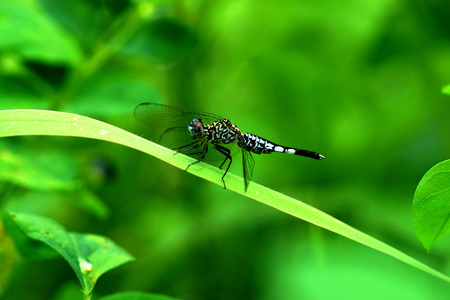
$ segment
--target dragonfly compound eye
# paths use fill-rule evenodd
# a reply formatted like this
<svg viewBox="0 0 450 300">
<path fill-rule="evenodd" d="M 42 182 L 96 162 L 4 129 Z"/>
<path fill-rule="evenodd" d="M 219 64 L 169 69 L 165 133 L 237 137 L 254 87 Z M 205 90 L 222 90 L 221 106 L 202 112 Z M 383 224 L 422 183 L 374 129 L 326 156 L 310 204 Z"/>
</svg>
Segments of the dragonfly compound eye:
<svg viewBox="0 0 450 300">
<path fill-rule="evenodd" d="M 198 139 L 203 137 L 204 136 L 204 132 L 203 123 L 201 119 L 194 119 L 189 123 L 188 128 L 188 130 L 193 140 L 194 139 Z"/>
</svg>

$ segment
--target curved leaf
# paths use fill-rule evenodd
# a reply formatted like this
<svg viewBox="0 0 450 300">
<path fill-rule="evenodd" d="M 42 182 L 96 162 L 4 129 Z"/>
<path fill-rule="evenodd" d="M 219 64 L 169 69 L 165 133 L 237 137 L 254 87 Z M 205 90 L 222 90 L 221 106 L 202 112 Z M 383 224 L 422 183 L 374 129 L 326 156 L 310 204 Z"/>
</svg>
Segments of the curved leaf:
<svg viewBox="0 0 450 300">
<path fill-rule="evenodd" d="M 423 177 L 418 185 L 415 193 L 413 202 L 414 222 L 414 229 L 417 236 L 427 250 L 430 250 L 437 241 L 446 235 L 450 233 L 450 159 L 440 163 L 430 169 Z"/>
</svg>

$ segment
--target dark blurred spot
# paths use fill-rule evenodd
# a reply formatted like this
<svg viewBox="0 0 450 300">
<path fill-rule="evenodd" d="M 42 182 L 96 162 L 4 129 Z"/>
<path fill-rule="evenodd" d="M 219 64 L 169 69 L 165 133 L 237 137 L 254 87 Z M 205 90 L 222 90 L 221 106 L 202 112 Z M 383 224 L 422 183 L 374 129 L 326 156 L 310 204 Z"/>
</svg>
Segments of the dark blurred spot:
<svg viewBox="0 0 450 300">
<path fill-rule="evenodd" d="M 55 87 L 57 87 L 61 85 L 67 73 L 67 69 L 66 67 L 58 66 L 52 66 L 35 62 L 27 62 L 26 64 L 28 68 L 32 70 L 34 73 L 38 74 L 40 78 L 41 78 L 47 82 L 51 85 Z"/>
<path fill-rule="evenodd" d="M 196 33 L 189 27 L 175 20 L 167 18 L 162 18 L 151 22 L 147 26 L 143 27 L 127 45 L 125 51 L 148 56 L 152 59 L 165 62 L 168 62 L 180 59 L 188 54 L 198 44 L 198 38 Z"/>
<path fill-rule="evenodd" d="M 116 177 L 116 168 L 114 164 L 110 159 L 102 157 L 95 157 L 90 160 L 89 164 L 88 173 L 88 177 L 90 182 L 96 185 L 101 185 L 111 181 Z"/>
</svg>

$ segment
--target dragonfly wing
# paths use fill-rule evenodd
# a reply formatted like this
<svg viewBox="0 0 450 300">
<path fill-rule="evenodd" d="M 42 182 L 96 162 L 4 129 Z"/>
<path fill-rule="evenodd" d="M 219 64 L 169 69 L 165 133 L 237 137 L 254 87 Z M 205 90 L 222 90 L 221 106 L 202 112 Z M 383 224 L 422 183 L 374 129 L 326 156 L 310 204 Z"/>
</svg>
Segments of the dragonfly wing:
<svg viewBox="0 0 450 300">
<path fill-rule="evenodd" d="M 192 110 L 186 110 L 174 107 L 156 103 L 147 102 L 139 104 L 135 109 L 134 112 L 135 117 L 140 121 L 149 125 L 161 128 L 171 128 L 176 126 L 185 125 L 185 129 L 193 119 L 198 118 L 202 119 L 204 124 L 213 124 L 211 123 L 224 119 L 219 116 L 204 112 Z"/>
<path fill-rule="evenodd" d="M 179 148 L 187 145 L 192 143 L 194 141 L 190 136 L 188 132 L 187 127 L 183 127 L 177 126 L 179 127 L 172 127 L 165 130 L 161 135 L 159 141 L 160 144 L 168 148 L 173 149 Z"/>
<path fill-rule="evenodd" d="M 255 164 L 254 160 L 251 154 L 251 152 L 243 150 L 242 152 L 243 154 L 243 165 L 244 177 L 245 191 L 247 191 L 248 187 L 249 184 L 252 178 L 254 168 Z"/>
<path fill-rule="evenodd" d="M 168 148 L 200 160 L 203 155 L 204 141 L 197 140 L 198 142 L 198 147 L 194 148 L 195 140 L 191 138 L 186 127 L 173 127 L 164 131 L 160 138 L 159 143 L 164 146 Z M 216 166 L 220 166 L 220 165 L 226 157 L 223 154 L 215 150 L 211 145 L 207 145 L 209 146 L 205 156 L 204 161 L 209 164 Z M 234 155 L 241 149 L 234 143 L 226 145 L 221 143 L 221 146 L 230 150 L 230 155 Z"/>
<path fill-rule="evenodd" d="M 206 162 L 214 166 L 220 166 L 223 162 L 226 157 L 226 156 L 219 151 L 217 151 L 211 147 L 206 156 Z M 230 150 L 230 156 L 234 156 L 235 155 L 240 151 L 240 147 L 238 147 L 236 143 L 232 143 L 234 144 L 220 144 L 221 148 L 226 148 Z"/>
</svg>

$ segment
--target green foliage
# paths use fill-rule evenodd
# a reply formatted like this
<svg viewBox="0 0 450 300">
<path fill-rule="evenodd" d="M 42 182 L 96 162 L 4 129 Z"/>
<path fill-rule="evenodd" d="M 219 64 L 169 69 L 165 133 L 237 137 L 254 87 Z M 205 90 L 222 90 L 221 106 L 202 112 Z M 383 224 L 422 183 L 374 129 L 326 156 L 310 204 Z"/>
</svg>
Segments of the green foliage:
<svg viewBox="0 0 450 300">
<path fill-rule="evenodd" d="M 424 176 L 420 182 L 416 190 L 413 203 L 414 217 L 414 229 L 418 237 L 426 249 L 430 250 L 437 241 L 450 233 L 450 159 L 438 164 L 429 170 Z"/>
<path fill-rule="evenodd" d="M 56 22 L 52 21 L 44 10 L 38 5 L 34 5 L 29 2 L 23 1 L 2 1 L 0 4 L 0 13 L 3 17 L 0 26 L 0 34 L 2 38 L 0 42 L 0 48 L 13 53 L 18 56 L 24 59 L 55 65 L 59 64 L 68 65 L 75 65 L 81 61 L 81 52 L 75 40 L 62 30 Z"/>
<path fill-rule="evenodd" d="M 191 158 L 180 154 L 174 155 L 173 151 L 159 147 L 155 144 L 114 127 L 92 119 L 72 114 L 44 111 L 36 111 L 19 110 L 0 112 L 0 125 L 6 129 L 3 136 L 14 136 L 18 134 L 29 134 L 70 135 L 105 140 L 121 144 L 150 154 L 166 161 L 181 169 L 195 161 Z M 397 250 L 365 234 L 306 204 L 269 189 L 253 183 L 246 193 L 242 184 L 243 178 L 231 175 L 227 179 L 229 180 L 228 189 L 245 195 L 256 200 L 311 223 L 339 234 L 392 256 L 417 268 L 450 282 L 449 278 L 411 258 Z M 199 164 L 199 168 L 193 167 L 192 173 L 222 186 L 219 169 L 207 165 Z M 448 203 L 448 196 L 437 203 L 429 204 L 425 203 L 424 207 L 434 211 L 439 210 Z M 430 219 L 439 224 L 448 219 L 448 210 L 437 216 L 425 216 L 425 219 Z M 449 189 L 440 181 L 437 185 L 441 188 Z M 32 131 L 27 130 L 31 122 L 34 126 Z M 69 125 L 76 119 L 76 124 Z M 89 287 L 88 292 L 90 293 L 93 287 Z M 443 172 L 441 167 L 437 173 Z M 447 183 L 447 177 L 442 182 Z"/>
<path fill-rule="evenodd" d="M 16 145 L 9 144 L 4 141 L 0 141 L 2 148 L 2 154 L 3 158 L 0 162 L 0 177 L 3 181 L 18 185 L 24 188 L 39 190 L 45 190 L 49 191 L 60 190 L 73 190 L 80 185 L 73 171 L 76 169 L 75 162 L 63 153 L 50 151 L 43 153 L 42 152 L 34 153 L 28 150 L 18 148 Z M 48 171 L 44 173 L 40 171 L 45 168 Z"/>
<path fill-rule="evenodd" d="M 72 230 L 108 237 L 136 257 L 136 262 L 108 272 L 95 284 L 94 299 L 122 291 L 142 291 L 184 298 L 208 299 L 365 298 L 448 299 L 448 289 L 450 243 L 444 229 L 431 229 L 443 221 L 433 217 L 415 219 L 411 207 L 415 189 L 429 201 L 425 193 L 436 177 L 442 182 L 441 195 L 445 194 L 445 183 L 437 173 L 422 188 L 416 186 L 430 167 L 450 158 L 448 89 L 450 14 L 443 1 L 283 1 L 226 1 L 154 0 L 111 1 L 9 0 L 0 2 L 0 108 L 4 117 L 0 125 L 0 189 L 1 210 L 48 218 Z M 232 120 L 243 131 L 258 134 L 280 144 L 314 150 L 328 157 L 323 163 L 286 155 L 255 155 L 256 166 L 249 193 L 242 194 L 241 161 L 237 155 L 226 178 L 228 190 L 221 188 L 221 170 L 200 163 L 188 171 L 217 184 L 211 184 L 183 171 L 192 160 L 145 140 L 157 141 L 160 134 L 135 120 L 132 113 L 137 104 L 150 101 L 214 113 Z M 14 249 L 10 234 L 0 229 L 0 294 L 2 299 L 80 299 L 79 284 L 63 260 L 22 260 Z M 53 257 L 59 253 L 35 241 L 26 257 Z M 419 223 L 423 231 L 419 241 L 413 231 Z M 426 252 L 420 242 L 426 239 L 433 251 Z M 324 231 L 308 221 L 347 237 Z M 379 251 L 352 242 L 352 238 Z M 249 195 L 267 205 L 248 200 Z M 28 246 L 30 239 L 25 235 L 22 243 Z"/>
<path fill-rule="evenodd" d="M 15 241 L 20 251 L 27 257 L 32 257 L 35 259 L 43 259 L 48 257 L 49 249 L 42 244 L 36 243 L 37 240 L 52 248 L 66 260 L 72 268 L 77 276 L 81 284 L 83 293 L 90 294 L 100 276 L 109 270 L 133 260 L 132 256 L 105 237 L 91 234 L 83 234 L 67 232 L 61 225 L 49 219 L 35 216 L 4 212 L 3 219 L 6 227 Z"/>
</svg>

